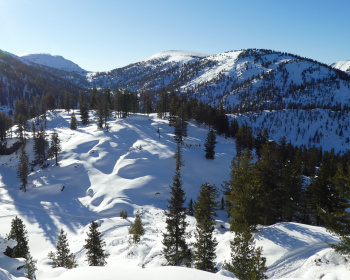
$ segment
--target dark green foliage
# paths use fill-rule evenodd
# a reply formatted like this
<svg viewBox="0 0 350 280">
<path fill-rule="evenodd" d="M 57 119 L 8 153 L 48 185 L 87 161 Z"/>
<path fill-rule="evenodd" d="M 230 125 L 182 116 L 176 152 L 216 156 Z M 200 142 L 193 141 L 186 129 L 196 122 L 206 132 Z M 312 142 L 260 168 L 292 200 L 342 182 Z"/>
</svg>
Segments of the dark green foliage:
<svg viewBox="0 0 350 280">
<path fill-rule="evenodd" d="M 169 97 L 168 93 L 164 90 L 162 90 L 159 95 L 158 98 L 159 98 L 157 103 L 156 106 L 156 110 L 158 118 L 162 118 L 161 119 L 165 117 L 167 112 L 169 111 Z"/>
<path fill-rule="evenodd" d="M 66 110 L 69 114 L 69 112 L 72 107 L 72 98 L 70 92 L 66 91 L 64 93 L 64 106 L 65 112 Z"/>
<path fill-rule="evenodd" d="M 73 112 L 71 115 L 70 124 L 70 129 L 75 130 L 77 129 L 77 121 L 74 111 Z"/>
<path fill-rule="evenodd" d="M 56 163 L 57 166 L 58 164 L 58 155 L 61 151 L 60 139 L 59 138 L 57 133 L 53 133 L 51 136 L 51 140 L 50 145 L 49 154 L 55 157 Z"/>
<path fill-rule="evenodd" d="M 180 144 L 184 143 L 183 142 L 183 138 L 187 137 L 187 133 L 188 119 L 187 114 L 184 109 L 183 106 L 178 113 L 178 116 L 175 116 L 172 122 L 172 124 L 174 127 L 175 141 Z"/>
<path fill-rule="evenodd" d="M 227 265 L 227 269 L 235 275 L 238 279 L 243 280 L 258 280 L 267 279 L 265 273 L 267 270 L 266 263 L 266 259 L 262 255 L 262 248 L 260 247 L 256 248 L 254 239 L 250 231 L 247 229 L 244 231 L 236 234 L 234 239 L 231 243 L 231 252 L 232 262 Z"/>
<path fill-rule="evenodd" d="M 70 253 L 67 237 L 67 236 L 62 228 L 60 232 L 56 246 L 56 253 L 54 253 L 50 252 L 49 255 L 52 259 L 52 266 L 53 268 L 58 267 L 64 267 L 69 269 L 73 268 L 77 266 L 75 259 L 74 253 Z"/>
<path fill-rule="evenodd" d="M 105 253 L 104 246 L 105 248 L 105 243 L 102 239 L 101 234 L 98 230 L 98 224 L 95 222 L 91 222 L 89 229 L 88 238 L 85 240 L 86 242 L 83 248 L 87 249 L 87 259 L 89 266 L 104 266 L 106 263 L 106 259 L 109 255 Z"/>
<path fill-rule="evenodd" d="M 180 170 L 176 170 L 175 175 L 173 179 L 173 184 L 174 185 L 170 186 L 171 192 L 171 197 L 168 203 L 166 214 L 166 231 L 163 235 L 163 253 L 167 261 L 167 264 L 171 266 L 190 266 L 191 258 L 190 251 L 186 243 L 185 234 L 186 229 L 187 225 L 186 218 L 186 207 L 184 207 L 185 197 L 185 193 L 182 187 L 182 183 L 180 174 Z"/>
<path fill-rule="evenodd" d="M 243 126 L 240 126 L 238 131 L 236 135 L 236 151 L 238 155 L 240 154 L 246 149 L 252 150 L 254 146 L 254 139 L 251 128 L 245 125 L 241 125 Z"/>
<path fill-rule="evenodd" d="M 81 120 L 82 125 L 87 125 L 89 122 L 89 112 L 88 103 L 85 96 L 83 92 L 81 92 L 79 96 L 79 101 L 78 99 L 79 105 Z"/>
<path fill-rule="evenodd" d="M 254 179 L 254 167 L 252 154 L 247 148 L 244 153 L 235 157 L 231 163 L 231 169 L 229 185 L 226 198 L 231 204 L 228 211 L 230 211 L 232 223 L 231 226 L 231 230 L 237 232 L 242 232 L 247 226 L 254 230 L 259 221 L 259 210 L 257 192 L 257 185 Z"/>
<path fill-rule="evenodd" d="M 190 216 L 194 216 L 194 212 L 193 201 L 191 197 L 188 207 L 188 215 Z"/>
<path fill-rule="evenodd" d="M 17 125 L 17 134 L 19 138 L 23 141 L 25 140 L 26 132 L 29 131 L 29 126 L 27 120 L 27 119 L 24 115 L 20 114 L 18 114 L 15 120 L 15 122 Z"/>
<path fill-rule="evenodd" d="M 207 135 L 207 137 L 204 145 L 205 147 L 204 151 L 206 152 L 205 157 L 208 159 L 214 159 L 215 155 L 215 145 L 217 144 L 215 132 L 212 130 L 210 130 Z"/>
<path fill-rule="evenodd" d="M 141 238 L 144 234 L 145 233 L 144 228 L 142 222 L 141 215 L 138 210 L 135 217 L 134 225 L 133 223 L 129 228 L 129 234 L 131 234 L 130 243 L 135 243 L 135 244 L 140 242 Z"/>
<path fill-rule="evenodd" d="M 213 232 L 215 228 L 215 221 L 213 217 L 217 216 L 215 211 L 218 206 L 218 191 L 215 185 L 211 185 L 208 183 L 204 183 L 200 189 L 200 193 L 194 206 L 195 210 L 195 216 L 197 223 L 195 235 L 196 237 L 196 242 L 194 245 L 195 249 L 196 249 L 194 254 L 195 266 L 198 269 L 211 272 L 216 272 L 216 268 L 214 260 L 216 256 L 215 250 L 218 243 L 214 237 L 213 239 Z"/>
<path fill-rule="evenodd" d="M 312 180 L 311 184 L 307 187 L 308 205 L 309 212 L 312 220 L 315 225 L 320 226 L 324 225 L 323 221 L 321 218 L 319 210 L 323 211 L 326 210 L 332 212 L 336 210 L 339 200 L 339 196 L 336 191 L 335 186 L 331 181 L 331 177 L 335 174 L 335 166 L 333 161 L 328 160 L 324 160 L 321 166 L 316 175 Z"/>
<path fill-rule="evenodd" d="M 11 239 L 16 241 L 17 245 L 13 248 L 12 255 L 13 258 L 26 258 L 29 253 L 28 239 L 27 235 L 27 231 L 24 224 L 22 220 L 16 216 L 12 221 L 11 224 L 11 228 L 10 232 L 7 237 L 7 239 Z"/>
<path fill-rule="evenodd" d="M 120 213 L 120 217 L 124 219 L 126 219 L 128 215 L 127 216 L 127 211 L 126 210 L 122 210 Z"/>
<path fill-rule="evenodd" d="M 144 94 L 143 93 L 142 104 L 143 112 L 148 115 L 153 112 L 152 103 L 152 102 L 150 94 L 146 94 L 148 93 Z"/>
<path fill-rule="evenodd" d="M 10 128 L 12 124 L 12 122 L 11 118 L 7 116 L 2 112 L 0 112 L 0 141 L 2 141 L 6 139 L 8 137 L 6 137 L 7 132 Z"/>
<path fill-rule="evenodd" d="M 48 143 L 46 139 L 46 135 L 45 132 L 44 127 L 41 123 L 41 125 L 38 132 L 37 131 L 36 137 L 34 140 L 34 148 L 35 158 L 35 162 L 41 164 L 46 160 L 46 152 L 48 145 Z"/>
<path fill-rule="evenodd" d="M 34 261 L 31 255 L 28 253 L 26 257 L 25 268 L 25 277 L 29 279 L 34 280 L 36 279 L 35 272 L 37 269 Z"/>
<path fill-rule="evenodd" d="M 348 258 L 350 257 L 350 218 L 348 210 L 350 207 L 350 165 L 348 164 L 346 173 L 344 170 L 343 165 L 339 164 L 336 173 L 330 180 L 331 183 L 334 187 L 334 191 L 337 195 L 337 203 L 332 205 L 324 206 L 323 207 L 319 206 L 318 211 L 321 218 L 324 223 L 325 227 L 330 231 L 338 236 L 340 240 L 340 242 L 336 244 L 328 244 L 336 251 Z"/>
<path fill-rule="evenodd" d="M 92 110 L 96 110 L 98 107 L 99 101 L 99 97 L 97 91 L 96 87 L 95 89 L 94 87 L 91 92 L 90 101 L 90 107 Z"/>
<path fill-rule="evenodd" d="M 18 164 L 17 171 L 17 176 L 20 178 L 21 182 L 21 188 L 23 191 L 24 193 L 26 190 L 27 180 L 29 172 L 29 160 L 25 150 L 25 144 L 22 144 L 20 151 L 19 166 Z"/>
</svg>

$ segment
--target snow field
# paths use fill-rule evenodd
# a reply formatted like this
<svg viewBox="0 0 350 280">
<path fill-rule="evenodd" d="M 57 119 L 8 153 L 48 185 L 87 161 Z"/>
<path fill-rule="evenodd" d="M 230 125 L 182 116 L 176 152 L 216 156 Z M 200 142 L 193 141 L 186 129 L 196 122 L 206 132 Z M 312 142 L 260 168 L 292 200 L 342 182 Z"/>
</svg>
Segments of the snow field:
<svg viewBox="0 0 350 280">
<path fill-rule="evenodd" d="M 41 280 L 52 279 L 63 280 L 83 277 L 87 279 L 165 279 L 225 279 L 234 275 L 222 269 L 224 263 L 230 261 L 230 242 L 235 235 L 228 230 L 227 214 L 220 210 L 214 235 L 219 242 L 216 261 L 220 270 L 215 275 L 193 269 L 173 267 L 163 267 L 165 260 L 161 253 L 162 249 L 162 233 L 165 228 L 165 210 L 170 197 L 169 190 L 174 173 L 175 161 L 173 157 L 176 147 L 173 137 L 173 128 L 169 127 L 167 121 L 158 119 L 155 114 L 148 116 L 136 114 L 126 119 L 111 119 L 109 123 L 110 131 L 97 130 L 95 122 L 74 131 L 69 129 L 70 114 L 60 110 L 48 113 L 47 135 L 57 130 L 63 150 L 59 158 L 59 165 L 55 166 L 54 159 L 50 160 L 47 168 L 34 167 L 29 176 L 28 190 L 25 194 L 19 191 L 20 182 L 16 174 L 18 155 L 0 156 L 0 236 L 4 238 L 10 230 L 11 220 L 18 215 L 24 222 L 28 230 L 30 251 L 37 263 L 37 279 Z M 257 246 L 263 246 L 263 255 L 267 258 L 268 276 L 272 279 L 350 279 L 350 272 L 347 265 L 342 258 L 329 249 L 324 241 L 336 242 L 336 238 L 322 228 L 292 223 L 282 223 L 267 227 L 261 227 L 255 235 Z M 230 163 L 235 154 L 234 140 L 217 137 L 216 160 L 205 160 L 203 146 L 208 129 L 190 123 L 188 136 L 182 149 L 184 165 L 181 170 L 181 174 L 188 204 L 190 199 L 196 199 L 201 184 L 207 182 L 214 184 L 220 189 L 223 181 L 229 179 Z M 103 238 L 106 242 L 106 251 L 110 254 L 106 267 L 87 267 L 84 245 L 89 224 L 92 220 L 97 221 Z M 51 268 L 51 262 L 46 255 L 54 250 L 61 227 L 67 234 L 71 250 L 76 256 L 79 268 L 68 271 L 62 268 Z M 142 211 L 142 218 L 145 228 L 145 234 L 138 245 L 129 245 L 128 228 L 134 220 L 134 215 L 137 210 Z M 0 280 L 14 279 L 21 274 L 14 274 L 13 265 L 9 265 L 8 257 L 0 256 Z M 194 217 L 188 217 L 187 239 L 191 249 L 195 240 L 194 233 L 196 224 Z M 33 159 L 32 140 L 28 140 L 27 151 L 31 160 Z M 128 219 L 121 219 L 119 215 L 121 210 L 128 210 Z M 159 127 L 161 138 L 156 133 Z"/>
</svg>

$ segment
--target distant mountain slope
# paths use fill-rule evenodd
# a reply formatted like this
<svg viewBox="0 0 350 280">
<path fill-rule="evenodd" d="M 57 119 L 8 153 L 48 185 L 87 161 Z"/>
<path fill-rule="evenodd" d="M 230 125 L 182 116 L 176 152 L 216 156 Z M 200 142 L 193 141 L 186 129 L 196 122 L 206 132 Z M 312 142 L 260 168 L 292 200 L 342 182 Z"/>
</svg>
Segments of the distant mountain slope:
<svg viewBox="0 0 350 280">
<path fill-rule="evenodd" d="M 24 63 L 22 59 L 12 54 L 0 50 L 0 106 L 7 106 L 12 107 L 15 101 L 24 97 L 30 100 L 33 96 L 40 97 L 48 92 L 52 92 L 57 97 L 63 94 L 65 90 L 74 91 L 82 90 L 81 88 L 75 84 L 71 83 L 69 79 L 63 78 L 63 75 L 58 75 L 53 72 L 58 71 L 64 71 L 46 67 L 47 68 L 53 71 L 49 71 L 44 67 L 37 64 L 32 64 Z M 68 76 L 74 77 L 73 73 Z M 67 74 L 69 72 L 63 72 Z"/>
<path fill-rule="evenodd" d="M 83 74 L 87 73 L 87 71 L 83 69 L 78 65 L 71 61 L 66 59 L 61 56 L 56 55 L 56 56 L 49 54 L 39 53 L 37 54 L 33 54 L 19 55 L 21 58 L 34 63 L 66 71 L 80 73 L 78 74 Z"/>
<path fill-rule="evenodd" d="M 330 64 L 331 67 L 341 70 L 350 74 L 350 60 L 345 60 L 347 61 L 340 61 Z"/>
</svg>

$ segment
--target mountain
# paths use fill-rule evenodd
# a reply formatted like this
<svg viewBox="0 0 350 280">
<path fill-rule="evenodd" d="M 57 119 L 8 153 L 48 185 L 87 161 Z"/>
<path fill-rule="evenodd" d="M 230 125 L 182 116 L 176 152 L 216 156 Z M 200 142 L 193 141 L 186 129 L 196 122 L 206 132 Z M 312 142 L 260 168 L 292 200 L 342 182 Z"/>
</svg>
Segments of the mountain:
<svg viewBox="0 0 350 280">
<path fill-rule="evenodd" d="M 347 61 L 341 61 L 330 64 L 330 66 L 336 69 L 338 69 L 348 73 L 349 75 L 350 73 L 350 60 L 345 60 Z"/>
<path fill-rule="evenodd" d="M 87 71 L 83 69 L 73 62 L 64 58 L 61 56 L 54 56 L 49 54 L 39 53 L 37 54 L 36 54 L 19 55 L 19 57 L 27 61 L 44 66 L 50 67 L 69 72 L 75 72 L 81 74 L 85 74 L 89 71 Z"/>
<path fill-rule="evenodd" d="M 227 213 L 219 209 L 213 236 L 218 240 L 216 263 L 219 270 L 216 274 L 180 267 L 163 267 L 162 240 L 166 224 L 164 211 L 171 196 L 169 186 L 172 182 L 174 173 L 176 144 L 173 137 L 173 128 L 169 126 L 167 120 L 160 119 L 155 115 L 134 114 L 127 118 L 110 118 L 110 132 L 97 129 L 94 112 L 90 112 L 91 123 L 74 131 L 69 128 L 70 114 L 61 109 L 47 112 L 47 136 L 57 131 L 62 147 L 62 152 L 59 156 L 59 165 L 55 165 L 55 159 L 48 160 L 45 168 L 34 165 L 28 177 L 27 193 L 19 190 L 21 183 L 16 173 L 20 153 L 0 156 L 0 233 L 3 238 L 10 230 L 11 220 L 16 216 L 22 219 L 28 231 L 30 251 L 37 264 L 37 279 L 45 280 L 49 279 L 68 280 L 80 278 L 89 279 L 110 279 L 117 275 L 124 279 L 193 279 L 217 280 L 232 279 L 233 275 L 224 269 L 224 263 L 231 260 L 230 243 L 235 234 L 230 232 Z M 271 279 L 350 279 L 348 264 L 342 257 L 329 248 L 325 241 L 333 243 L 339 241 L 324 228 L 291 222 L 259 227 L 254 236 L 258 245 L 263 247 L 263 256 L 267 258 L 267 276 Z M 196 199 L 202 183 L 208 182 L 219 187 L 229 177 L 231 160 L 235 155 L 235 140 L 217 136 L 216 156 L 214 160 L 205 160 L 204 143 L 209 128 L 190 123 L 188 129 L 188 136 L 182 149 L 184 165 L 181 169 L 181 176 L 188 203 L 191 198 Z M 105 267 L 87 267 L 86 251 L 83 247 L 92 220 L 97 222 L 109 256 Z M 66 232 L 71 251 L 75 254 L 78 265 L 77 269 L 52 268 L 48 253 L 54 251 L 60 229 Z M 23 269 L 16 270 L 23 260 L 10 260 L 0 252 L 0 279 L 7 280 L 23 275 Z M 139 244 L 129 244 L 128 228 L 134 222 L 136 210 L 141 211 L 145 232 Z M 196 219 L 188 216 L 187 241 L 192 250 L 195 239 Z M 34 160 L 33 139 L 29 136 L 26 146 L 30 161 Z M 122 210 L 127 210 L 128 218 L 123 220 L 119 215 Z M 0 249 L 4 249 L 6 244 L 4 239 L 0 238 Z M 80 122 L 80 114 L 76 109 L 76 116 Z M 159 139 L 157 132 L 158 127 L 161 135 Z"/>
<path fill-rule="evenodd" d="M 13 104 L 15 100 L 23 96 L 39 96 L 51 90 L 62 102 L 65 88 L 72 93 L 83 91 L 90 92 L 91 87 L 129 90 L 137 93 L 141 96 L 145 93 L 153 95 L 153 100 L 157 101 L 157 94 L 163 90 L 174 91 L 216 106 L 222 104 L 226 111 L 241 124 L 252 126 L 254 135 L 260 130 L 266 128 L 273 139 L 278 140 L 284 135 L 295 145 L 318 146 L 329 150 L 334 148 L 338 152 L 347 150 L 350 146 L 350 132 L 347 128 L 349 124 L 350 82 L 350 75 L 341 70 L 314 60 L 283 52 L 261 49 L 249 49 L 218 54 L 208 54 L 180 51 L 170 51 L 162 52 L 142 61 L 109 71 L 97 73 L 71 70 L 67 71 L 60 69 L 60 62 L 66 60 L 56 57 L 51 61 L 57 61 L 56 68 L 49 67 L 34 63 L 23 63 L 24 59 L 8 54 L 0 60 L 0 90 L 0 105 Z"/>
</svg>

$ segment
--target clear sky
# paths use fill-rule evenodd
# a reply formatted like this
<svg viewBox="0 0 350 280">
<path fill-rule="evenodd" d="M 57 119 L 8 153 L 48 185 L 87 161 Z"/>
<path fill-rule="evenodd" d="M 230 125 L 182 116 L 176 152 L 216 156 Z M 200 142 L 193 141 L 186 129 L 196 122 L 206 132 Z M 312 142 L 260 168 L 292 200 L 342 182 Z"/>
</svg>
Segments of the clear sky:
<svg viewBox="0 0 350 280">
<path fill-rule="evenodd" d="M 264 48 L 293 53 L 327 63 L 343 60 L 350 60 L 350 0 L 201 0 L 0 0 L 0 49 L 16 54 L 41 53 L 49 53 L 53 55 L 60 55 L 76 63 L 84 69 L 92 71 L 103 71 L 121 67 L 148 57 L 159 52 L 169 50 L 182 50 L 218 54 L 226 51 L 250 48 Z"/>
</svg>

